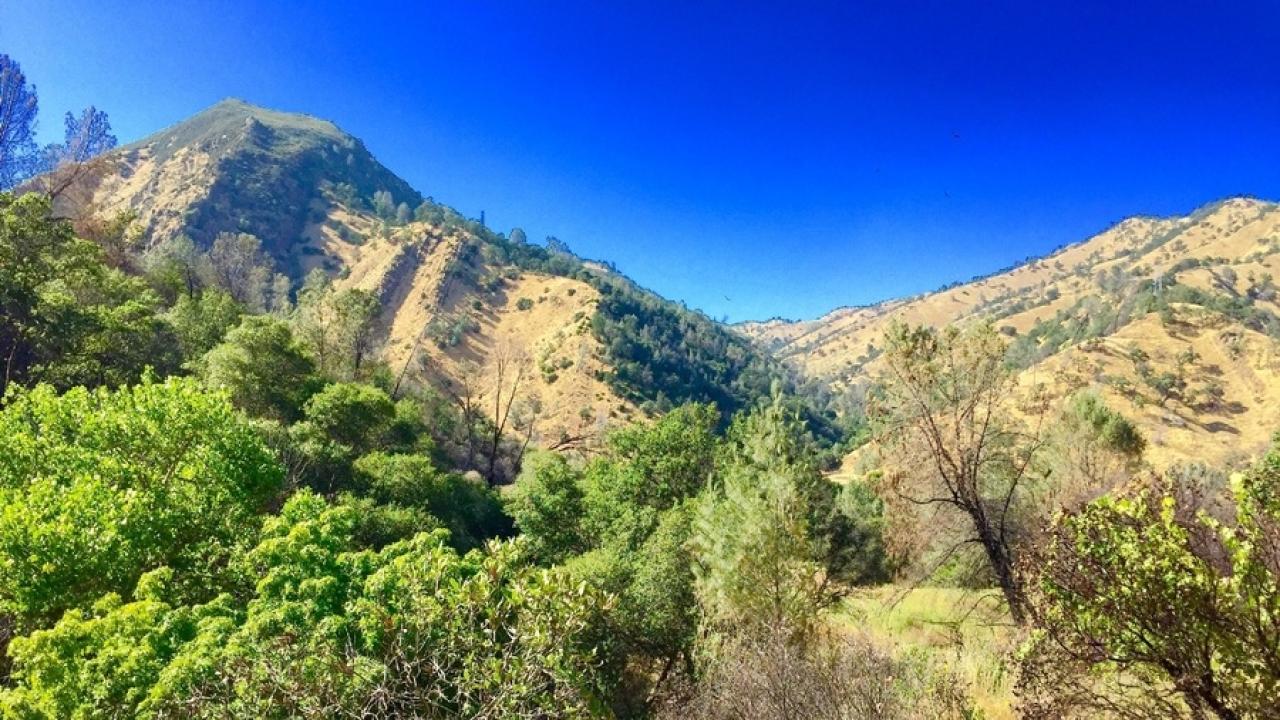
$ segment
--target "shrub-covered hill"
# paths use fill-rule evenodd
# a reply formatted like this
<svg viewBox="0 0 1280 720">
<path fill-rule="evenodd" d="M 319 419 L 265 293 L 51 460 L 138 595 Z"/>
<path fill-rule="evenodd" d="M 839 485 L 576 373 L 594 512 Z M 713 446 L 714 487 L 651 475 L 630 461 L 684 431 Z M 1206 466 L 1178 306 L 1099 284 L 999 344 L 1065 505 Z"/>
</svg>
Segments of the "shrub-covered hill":
<svg viewBox="0 0 1280 720">
<path fill-rule="evenodd" d="M 1238 197 L 1210 204 L 1182 217 L 1128 219 L 1091 238 L 1008 269 L 919 296 L 858 308 L 842 308 L 814 321 L 747 323 L 737 329 L 807 376 L 841 390 L 863 386 L 875 375 L 886 329 L 894 320 L 936 327 L 990 320 L 1010 343 L 1008 362 L 1021 371 L 1023 387 L 1043 387 L 1054 398 L 1088 386 L 1105 395 L 1109 404 L 1135 420 L 1152 442 L 1147 457 L 1159 466 L 1185 460 L 1236 464 L 1266 448 L 1280 404 L 1280 310 L 1274 278 L 1280 270 L 1280 204 Z"/>
<path fill-rule="evenodd" d="M 110 217 L 122 211 L 133 213 L 142 246 L 160 252 L 181 237 L 190 238 L 197 250 L 209 250 L 221 234 L 248 234 L 258 239 L 275 272 L 286 278 L 294 297 L 308 274 L 319 269 L 339 288 L 369 291 L 382 306 L 372 344 L 397 381 L 429 384 L 464 402 L 527 414 L 535 445 L 590 443 L 608 425 L 658 413 L 686 401 L 714 401 L 726 416 L 770 394 L 775 383 L 793 391 L 799 386 L 770 355 L 705 315 L 659 297 L 601 265 L 583 262 L 562 247 L 552 250 L 504 236 L 419 193 L 377 161 L 359 141 L 325 120 L 258 107 L 238 100 L 225 100 L 163 131 L 112 152 L 86 192 L 67 195 L 92 199 L 72 212 Z M 820 399 L 804 403 L 825 441 L 839 436 Z"/>
</svg>

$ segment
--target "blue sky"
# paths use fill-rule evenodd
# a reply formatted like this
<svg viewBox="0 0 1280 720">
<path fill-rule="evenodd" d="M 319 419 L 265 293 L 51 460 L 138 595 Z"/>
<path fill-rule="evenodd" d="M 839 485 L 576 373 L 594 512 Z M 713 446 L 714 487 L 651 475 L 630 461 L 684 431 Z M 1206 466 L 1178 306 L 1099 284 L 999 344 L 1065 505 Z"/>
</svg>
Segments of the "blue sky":
<svg viewBox="0 0 1280 720">
<path fill-rule="evenodd" d="M 71 2 L 0 2 L 0 50 L 17 58 L 40 92 L 43 139 L 55 139 L 63 111 L 93 104 L 108 111 L 121 142 L 132 141 L 228 96 L 335 120 L 416 188 L 504 231 L 520 225 L 533 239 L 555 234 L 584 256 L 609 259 L 644 285 L 722 318 L 813 317 L 837 306 L 911 294 L 1001 267 L 1087 236 L 1128 215 L 1181 213 L 1226 195 L 1250 194 L 1280 201 L 1280 3 L 943 3 L 555 2 L 359 3 Z"/>
</svg>

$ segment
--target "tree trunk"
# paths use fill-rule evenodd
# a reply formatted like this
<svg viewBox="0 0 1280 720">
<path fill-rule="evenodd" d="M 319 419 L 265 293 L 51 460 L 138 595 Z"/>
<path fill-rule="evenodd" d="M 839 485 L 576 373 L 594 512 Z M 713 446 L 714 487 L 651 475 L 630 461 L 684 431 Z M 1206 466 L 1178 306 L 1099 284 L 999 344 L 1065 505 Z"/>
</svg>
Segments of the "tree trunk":
<svg viewBox="0 0 1280 720">
<path fill-rule="evenodd" d="M 1226 706 L 1216 690 L 1216 685 L 1211 676 L 1202 679 L 1193 692 L 1195 698 L 1206 706 L 1221 720 L 1239 720 L 1240 715 L 1230 708 Z"/>
<path fill-rule="evenodd" d="M 977 511 L 971 514 L 979 540 L 983 547 L 1008 606 L 1011 618 L 1017 625 L 1024 625 L 1026 621 L 1021 587 L 1016 577 L 1008 549 L 986 522 L 986 517 Z"/>
</svg>

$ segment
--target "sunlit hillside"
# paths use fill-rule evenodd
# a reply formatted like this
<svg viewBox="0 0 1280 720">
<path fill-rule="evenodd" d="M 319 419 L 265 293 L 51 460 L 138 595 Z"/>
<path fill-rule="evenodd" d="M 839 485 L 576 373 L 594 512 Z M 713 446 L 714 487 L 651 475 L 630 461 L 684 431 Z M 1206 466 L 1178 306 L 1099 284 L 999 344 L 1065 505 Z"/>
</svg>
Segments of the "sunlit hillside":
<svg viewBox="0 0 1280 720">
<path fill-rule="evenodd" d="M 885 330 L 892 321 L 936 326 L 992 321 L 1010 341 L 1010 362 L 1020 369 L 1023 386 L 1045 385 L 1055 397 L 1086 386 L 1101 390 L 1115 406 L 1138 421 L 1151 440 L 1149 459 L 1158 466 L 1185 460 L 1237 463 L 1265 448 L 1280 408 L 1280 366 L 1275 339 L 1280 338 L 1280 310 L 1273 278 L 1280 269 L 1280 205 L 1240 197 L 1215 203 L 1182 218 L 1130 218 L 1091 238 L 1012 269 L 920 296 L 861 308 L 842 308 L 814 321 L 745 323 L 736 327 L 809 376 L 845 389 L 865 386 L 874 375 Z"/>
<path fill-rule="evenodd" d="M 711 319 L 640 288 L 602 264 L 585 262 L 563 249 L 553 252 L 514 241 L 419 193 L 376 160 L 361 142 L 327 121 L 227 99 L 174 126 L 102 156 L 59 202 L 68 216 L 110 218 L 127 211 L 145 252 L 184 236 L 206 250 L 220 232 L 254 235 L 296 292 L 310 272 L 321 271 L 338 287 L 369 291 L 379 302 L 376 354 L 388 366 L 396 384 L 429 385 L 451 401 L 486 408 L 489 416 L 519 415 L 532 446 L 564 448 L 595 444 L 607 427 L 658 413 L 684 401 L 715 401 L 726 414 L 770 393 L 771 381 L 784 373 L 776 362 Z"/>
</svg>

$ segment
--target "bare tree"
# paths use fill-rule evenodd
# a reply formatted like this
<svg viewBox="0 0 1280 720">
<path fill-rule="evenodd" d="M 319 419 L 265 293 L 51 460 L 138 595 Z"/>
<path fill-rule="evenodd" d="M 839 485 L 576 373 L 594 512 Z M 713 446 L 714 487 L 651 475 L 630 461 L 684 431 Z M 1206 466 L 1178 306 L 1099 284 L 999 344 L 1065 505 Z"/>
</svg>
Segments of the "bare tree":
<svg viewBox="0 0 1280 720">
<path fill-rule="evenodd" d="M 516 410 L 513 422 L 513 427 L 522 437 L 519 447 L 512 460 L 512 476 L 518 474 L 528 447 L 532 442 L 536 434 L 537 422 L 541 417 L 543 410 L 541 398 L 535 395 L 525 399 Z"/>
<path fill-rule="evenodd" d="M 1014 380 L 1004 363 L 1006 344 L 988 324 L 966 330 L 911 328 L 899 323 L 888 330 L 883 369 L 867 409 L 876 431 L 875 438 L 884 463 L 880 487 L 901 528 L 925 544 L 939 543 L 938 527 L 952 520 L 958 534 L 942 552 L 944 560 L 964 546 L 978 545 L 1007 602 L 1012 619 L 1021 625 L 1025 620 L 1024 593 L 1015 569 L 1016 513 L 1026 495 L 1032 456 L 1039 444 L 1038 429 L 1030 433 L 1014 418 L 1012 396 Z"/>
<path fill-rule="evenodd" d="M 488 449 L 489 454 L 487 467 L 486 478 L 491 486 L 497 483 L 497 463 L 501 450 L 501 442 L 510 420 L 530 364 L 528 356 L 510 345 L 503 345 L 496 350 L 492 359 L 492 400 L 493 412 L 490 429 L 491 437 Z"/>
<path fill-rule="evenodd" d="M 220 233 L 215 239 L 208 255 L 213 274 L 216 280 L 233 298 L 253 311 L 265 310 L 267 292 L 272 276 L 272 261 L 262 249 L 261 241 L 250 233 Z"/>
<path fill-rule="evenodd" d="M 502 344 L 492 353 L 489 363 L 483 367 L 465 362 L 457 376 L 446 384 L 446 389 L 460 415 L 462 436 L 458 440 L 464 447 L 466 467 L 479 471 L 491 486 L 498 484 L 504 475 L 502 459 L 509 451 L 512 468 L 518 468 L 525 452 L 535 436 L 537 423 L 542 414 L 541 401 L 528 393 L 525 387 L 531 365 L 527 354 L 509 344 Z M 515 433 L 514 442 L 508 435 Z"/>
<path fill-rule="evenodd" d="M 447 384 L 448 391 L 459 411 L 460 416 L 466 455 L 465 467 L 472 469 L 476 468 L 477 446 L 478 442 L 477 427 L 481 418 L 480 408 L 477 396 L 476 379 L 480 374 L 479 368 L 469 363 L 463 366 L 456 381 L 452 381 Z"/>
<path fill-rule="evenodd" d="M 117 139 L 111 132 L 110 122 L 106 113 L 90 105 L 78 116 L 68 112 L 64 120 L 65 131 L 63 143 L 49 145 L 41 153 L 38 170 L 41 174 L 34 182 L 35 189 L 46 194 L 55 201 L 55 208 L 61 216 L 72 218 L 91 213 L 87 210 L 92 204 L 93 189 L 97 180 L 110 171 L 115 165 L 104 153 L 117 145 Z"/>
</svg>

